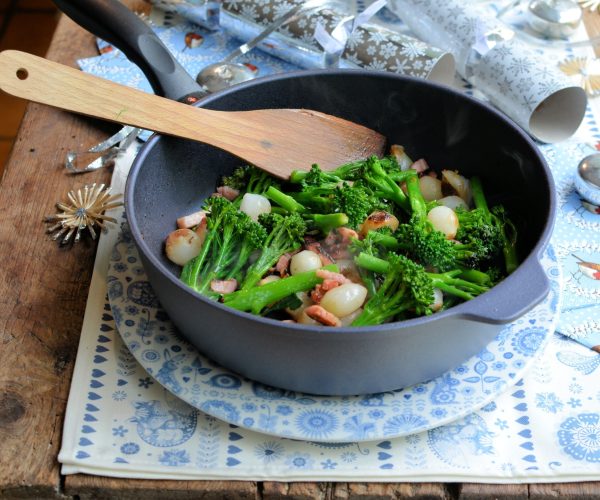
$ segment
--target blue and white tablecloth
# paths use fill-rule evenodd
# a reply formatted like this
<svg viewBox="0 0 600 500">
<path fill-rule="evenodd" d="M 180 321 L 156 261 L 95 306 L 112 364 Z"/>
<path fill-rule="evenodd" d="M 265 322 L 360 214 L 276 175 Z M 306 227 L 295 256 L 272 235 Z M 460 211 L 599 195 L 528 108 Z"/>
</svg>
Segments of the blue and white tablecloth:
<svg viewBox="0 0 600 500">
<path fill-rule="evenodd" d="M 385 395 L 366 396 L 361 402 L 367 423 L 386 418 L 382 429 L 393 429 L 398 437 L 373 436 L 372 440 L 357 442 L 316 442 L 339 426 L 366 426 L 358 417 L 343 421 L 343 412 L 334 415 L 325 408 L 317 412 L 308 405 L 302 416 L 290 402 L 295 395 L 278 390 L 267 394 L 275 402 L 273 418 L 292 423 L 303 417 L 307 440 L 286 439 L 253 431 L 253 423 L 265 418 L 264 409 L 249 400 L 242 404 L 246 417 L 238 426 L 222 396 L 228 389 L 222 384 L 207 389 L 219 406 L 208 413 L 223 416 L 223 421 L 187 405 L 162 386 L 170 383 L 158 374 L 177 362 L 180 353 L 169 343 L 164 353 L 147 354 L 162 360 L 153 377 L 138 364 L 116 329 L 114 313 L 109 304 L 107 283 L 109 259 L 119 238 L 123 238 L 120 227 L 114 227 L 100 239 L 68 406 L 59 461 L 65 474 L 81 472 L 108 476 L 145 478 L 352 481 L 407 481 L 538 482 L 600 480 L 600 388 L 597 384 L 600 356 L 588 348 L 600 345 L 600 282 L 592 264 L 600 264 L 600 216 L 585 209 L 573 190 L 572 175 L 579 159 L 589 153 L 600 138 L 595 112 L 590 108 L 580 133 L 569 143 L 540 147 L 555 177 L 559 196 L 557 222 L 552 244 L 558 264 L 548 267 L 556 284 L 562 270 L 562 307 L 557 289 L 550 301 L 562 310 L 555 334 L 537 331 L 533 317 L 524 334 L 509 338 L 507 347 L 494 352 L 484 349 L 472 366 L 456 368 L 431 389 L 426 386 L 413 388 L 421 403 L 385 405 Z M 167 45 L 175 49 L 178 58 L 194 75 L 202 65 L 218 60 L 236 45 L 217 34 L 201 33 L 192 25 L 179 25 L 159 30 Z M 454 401 L 471 397 L 475 385 L 503 383 L 499 397 L 473 408 L 474 412 L 441 426 L 407 434 L 399 431 L 418 427 L 419 420 L 433 420 L 450 412 Z M 134 86 L 144 86 L 144 77 L 117 52 L 102 45 L 103 55 L 81 62 L 82 69 Z M 122 192 L 133 149 L 118 160 L 113 176 L 113 191 Z M 254 53 L 251 62 L 260 66 L 262 74 L 289 69 L 286 63 Z M 189 33 L 200 33 L 204 41 L 194 49 Z M 125 254 L 123 263 L 135 266 L 135 256 Z M 208 49 L 198 61 L 192 54 L 201 47 Z M 528 370 L 521 378 L 514 376 L 525 368 L 520 358 L 525 358 Z M 197 363 L 194 368 L 200 373 L 207 367 Z M 158 330 L 154 342 L 164 342 Z M 139 318 L 147 324 L 155 318 Z M 129 315 L 143 314 L 130 309 Z"/>
</svg>

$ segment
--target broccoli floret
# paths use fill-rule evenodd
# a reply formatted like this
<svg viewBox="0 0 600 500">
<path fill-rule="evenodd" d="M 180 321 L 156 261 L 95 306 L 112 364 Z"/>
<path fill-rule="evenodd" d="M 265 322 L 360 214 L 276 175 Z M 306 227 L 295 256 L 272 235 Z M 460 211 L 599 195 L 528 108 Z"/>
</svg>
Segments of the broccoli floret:
<svg viewBox="0 0 600 500">
<path fill-rule="evenodd" d="M 310 290 L 323 281 L 323 279 L 317 276 L 315 270 L 301 273 L 269 283 L 240 290 L 234 292 L 223 296 L 223 303 L 238 310 L 250 312 L 254 314 L 259 314 L 264 311 L 266 307 L 298 292 Z M 337 265 L 330 265 L 323 268 L 327 270 L 337 272 L 338 270 Z"/>
<path fill-rule="evenodd" d="M 304 235 L 306 231 L 306 224 L 302 217 L 296 213 L 284 216 L 273 213 L 259 215 L 259 223 L 264 226 L 268 234 L 264 242 L 262 251 L 256 261 L 248 268 L 243 282 L 241 286 L 243 290 L 253 287 L 267 272 L 277 261 L 283 254 L 297 250 L 302 244 Z"/>
<path fill-rule="evenodd" d="M 406 211 L 409 211 L 410 207 L 407 197 L 399 186 L 398 181 L 393 178 L 384 167 L 384 161 L 373 156 L 366 161 L 361 176 L 364 183 L 369 186 L 376 196 L 393 202 Z M 411 170 L 401 172 L 406 179 L 416 178 L 416 172 Z"/>
<path fill-rule="evenodd" d="M 365 303 L 363 311 L 353 322 L 352 326 L 365 326 L 381 324 L 391 320 L 400 315 L 404 315 L 409 311 L 417 316 L 431 314 L 430 307 L 434 300 L 434 294 L 431 280 L 423 267 L 401 255 L 395 254 L 389 254 L 387 261 L 382 261 L 387 264 L 385 279 L 375 294 Z"/>
<path fill-rule="evenodd" d="M 516 269 L 518 262 L 516 251 L 516 229 L 505 213 L 504 207 L 498 204 L 490 211 L 479 177 L 473 177 L 470 182 L 475 208 L 469 211 L 459 210 L 457 214 L 459 222 L 459 227 L 456 238 L 466 245 L 470 245 L 477 253 L 477 259 L 470 267 L 474 267 L 485 261 L 492 261 L 496 256 L 503 255 L 506 270 L 509 274 Z"/>
<path fill-rule="evenodd" d="M 355 230 L 361 225 L 370 214 L 377 210 L 389 210 L 389 206 L 368 187 L 363 184 L 358 180 L 351 185 L 347 183 L 336 187 L 332 194 L 331 201 L 331 208 L 333 212 L 341 212 L 347 214 L 349 221 L 348 225 Z"/>
<path fill-rule="evenodd" d="M 271 185 L 277 188 L 281 185 L 275 178 L 266 172 L 254 166 L 247 165 L 236 168 L 230 176 L 223 176 L 223 185 L 228 186 L 240 191 L 240 197 L 247 193 L 263 194 Z"/>
<path fill-rule="evenodd" d="M 239 211 L 233 203 L 222 197 L 211 197 L 206 200 L 204 207 L 208 211 L 207 222 L 207 236 L 201 248 L 200 254 L 185 265 L 181 274 L 181 279 L 189 286 L 201 293 L 212 295 L 208 291 L 211 281 L 215 279 L 226 279 L 237 276 L 246 263 L 251 253 L 254 249 L 262 247 L 266 237 L 266 232 L 263 227 L 253 221 L 245 214 Z"/>
</svg>

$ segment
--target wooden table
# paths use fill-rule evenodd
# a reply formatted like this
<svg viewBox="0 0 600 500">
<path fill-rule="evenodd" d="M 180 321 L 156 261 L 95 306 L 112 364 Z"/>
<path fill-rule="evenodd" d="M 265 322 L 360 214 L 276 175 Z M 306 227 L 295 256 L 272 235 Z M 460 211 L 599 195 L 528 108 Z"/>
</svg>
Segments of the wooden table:
<svg viewBox="0 0 600 500">
<path fill-rule="evenodd" d="M 64 415 L 92 271 L 96 245 L 87 239 L 70 249 L 58 247 L 44 232 L 43 215 L 55 213 L 54 204 L 69 190 L 85 183 L 110 181 L 110 173 L 107 169 L 76 178 L 66 174 L 62 164 L 67 150 L 81 150 L 104 139 L 112 129 L 98 122 L 37 104 L 29 104 L 3 177 L 0 192 L 0 329 L 0 497 L 7 498 L 266 498 L 347 499 L 352 498 L 497 499 L 600 498 L 600 483 L 509 485 L 420 483 L 301 483 L 210 481 L 160 481 L 117 479 L 84 475 L 61 476 L 57 455 L 60 447 Z M 75 67 L 77 57 L 96 54 L 93 37 L 63 16 L 59 24 L 47 58 Z M 140 7 L 139 1 L 128 0 L 129 6 Z"/>
</svg>

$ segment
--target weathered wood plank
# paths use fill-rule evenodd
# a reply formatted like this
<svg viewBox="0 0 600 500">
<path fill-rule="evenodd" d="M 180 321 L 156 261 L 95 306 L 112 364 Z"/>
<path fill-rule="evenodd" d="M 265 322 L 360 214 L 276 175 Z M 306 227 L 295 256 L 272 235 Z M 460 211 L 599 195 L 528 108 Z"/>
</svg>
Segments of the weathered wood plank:
<svg viewBox="0 0 600 500">
<path fill-rule="evenodd" d="M 118 479 L 78 474 L 66 477 L 64 489 L 65 495 L 83 500 L 109 499 L 116 500 L 156 500 L 160 499 L 179 500 L 195 499 L 210 500 L 255 500 L 257 488 L 256 483 L 243 481 L 197 481 Z"/>
<path fill-rule="evenodd" d="M 525 484 L 487 484 L 465 483 L 458 486 L 459 500 L 519 500 L 528 498 L 528 486 Z"/>
<path fill-rule="evenodd" d="M 387 499 L 441 500 L 450 500 L 454 496 L 443 483 L 335 483 L 331 498 L 334 500 L 364 500 Z"/>
<path fill-rule="evenodd" d="M 600 498 L 600 482 L 582 482 L 578 483 L 537 484 L 529 485 L 529 498 L 532 500 L 544 500 L 560 498 L 562 500 L 596 500 Z M 597 475 L 600 475 L 600 467 Z"/>
<path fill-rule="evenodd" d="M 283 482 L 265 482 L 259 485 L 260 497 L 263 500 L 277 500 L 281 499 L 306 500 L 326 500 L 330 497 L 331 483 L 326 483 L 322 482 L 318 483 L 298 482 L 287 483 Z"/>
</svg>

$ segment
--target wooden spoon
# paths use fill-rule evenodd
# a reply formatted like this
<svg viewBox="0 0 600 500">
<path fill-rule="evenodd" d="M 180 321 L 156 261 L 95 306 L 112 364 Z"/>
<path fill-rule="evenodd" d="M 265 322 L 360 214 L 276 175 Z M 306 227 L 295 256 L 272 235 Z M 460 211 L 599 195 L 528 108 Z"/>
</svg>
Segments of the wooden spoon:
<svg viewBox="0 0 600 500">
<path fill-rule="evenodd" d="M 209 144 L 229 152 L 281 178 L 288 178 L 291 172 L 296 169 L 307 170 L 313 162 L 326 169 L 373 155 L 382 156 L 385 138 L 377 132 L 352 122 L 315 111 L 299 109 L 268 109 L 232 112 L 217 111 L 194 107 L 123 86 L 63 65 L 26 53 L 13 50 L 0 52 L 0 88 L 9 94 L 78 113 Z"/>
</svg>

